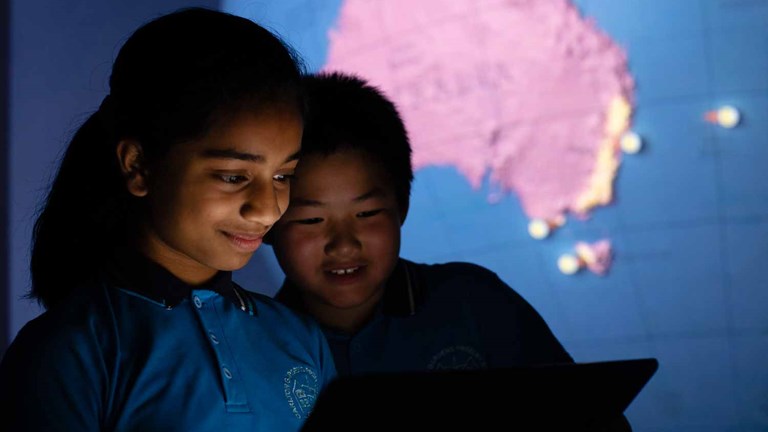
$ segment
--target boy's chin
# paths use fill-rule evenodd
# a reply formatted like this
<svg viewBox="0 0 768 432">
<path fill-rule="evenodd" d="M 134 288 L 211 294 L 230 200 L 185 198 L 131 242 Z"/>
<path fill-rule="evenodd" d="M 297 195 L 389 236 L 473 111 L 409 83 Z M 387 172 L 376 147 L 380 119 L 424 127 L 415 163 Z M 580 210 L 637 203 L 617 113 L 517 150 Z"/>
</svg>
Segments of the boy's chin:
<svg viewBox="0 0 768 432">
<path fill-rule="evenodd" d="M 363 291 L 342 293 L 336 292 L 331 295 L 322 296 L 323 303 L 332 308 L 343 310 L 359 308 L 363 306 L 375 303 L 380 296 L 378 290 L 365 290 Z"/>
</svg>

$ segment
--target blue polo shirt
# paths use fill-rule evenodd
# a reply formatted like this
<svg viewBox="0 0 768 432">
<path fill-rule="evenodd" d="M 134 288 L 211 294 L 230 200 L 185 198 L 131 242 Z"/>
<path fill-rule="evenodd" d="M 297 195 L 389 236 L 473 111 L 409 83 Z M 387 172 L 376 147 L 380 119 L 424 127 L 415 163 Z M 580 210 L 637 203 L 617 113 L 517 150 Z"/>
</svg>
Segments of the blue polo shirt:
<svg viewBox="0 0 768 432">
<path fill-rule="evenodd" d="M 244 290 L 232 281 L 230 272 L 220 272 L 209 284 L 199 287 L 188 286 L 157 265 L 145 260 L 145 265 L 126 267 L 131 271 L 113 272 L 88 286 L 81 286 L 72 297 L 27 324 L 13 341 L 0 364 L 0 401 L 5 411 L 2 422 L 14 430 L 53 431 L 298 431 L 312 408 L 317 394 L 335 375 L 331 354 L 318 326 L 267 297 Z"/>
<path fill-rule="evenodd" d="M 324 332 L 330 344 L 339 375 L 364 373 L 451 369 L 475 369 L 566 362 L 573 361 L 542 318 L 529 303 L 488 269 L 470 263 L 451 263 L 435 265 L 418 264 L 401 259 L 387 284 L 383 298 L 370 321 L 354 335 L 345 334 L 325 327 Z M 287 281 L 276 297 L 298 311 L 303 311 L 297 289 Z"/>
</svg>

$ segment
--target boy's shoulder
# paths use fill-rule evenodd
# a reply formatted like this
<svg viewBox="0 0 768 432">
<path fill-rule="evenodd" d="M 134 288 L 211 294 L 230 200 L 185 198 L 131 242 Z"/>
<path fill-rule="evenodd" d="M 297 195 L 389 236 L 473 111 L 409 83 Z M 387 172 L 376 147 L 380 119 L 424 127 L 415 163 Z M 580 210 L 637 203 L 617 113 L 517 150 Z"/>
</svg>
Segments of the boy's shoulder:
<svg viewBox="0 0 768 432">
<path fill-rule="evenodd" d="M 493 271 L 480 265 L 468 262 L 450 262 L 433 264 L 417 263 L 404 260 L 416 276 L 426 295 L 431 298 L 442 297 L 457 299 L 472 299 L 480 301 L 486 301 L 495 299 L 518 300 L 520 296 Z"/>
<path fill-rule="evenodd" d="M 459 276 L 468 277 L 494 277 L 496 274 L 487 268 L 474 263 L 458 261 L 441 263 L 419 263 L 403 259 L 408 265 L 416 267 L 427 273 L 432 277 L 436 278 L 443 277 Z"/>
<path fill-rule="evenodd" d="M 422 282 L 432 289 L 447 286 L 460 285 L 468 283 L 486 285 L 491 287 L 503 285 L 503 283 L 496 273 L 485 267 L 469 262 L 451 262 L 431 264 L 413 262 L 404 260 L 419 276 Z"/>
</svg>

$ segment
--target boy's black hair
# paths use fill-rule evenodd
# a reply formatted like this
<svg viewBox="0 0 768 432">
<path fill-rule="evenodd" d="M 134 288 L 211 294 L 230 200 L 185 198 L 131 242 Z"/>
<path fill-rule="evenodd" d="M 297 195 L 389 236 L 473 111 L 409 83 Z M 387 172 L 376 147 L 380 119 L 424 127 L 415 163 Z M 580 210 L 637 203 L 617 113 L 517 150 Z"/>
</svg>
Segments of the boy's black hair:
<svg viewBox="0 0 768 432">
<path fill-rule="evenodd" d="M 342 150 L 355 150 L 364 152 L 390 176 L 403 220 L 408 210 L 413 171 L 411 161 L 411 147 L 406 129 L 395 105 L 381 91 L 358 76 L 335 72 L 306 75 L 303 80 L 309 111 L 302 142 L 302 155 L 320 154 L 329 155 Z"/>
<path fill-rule="evenodd" d="M 305 108 L 301 87 L 302 69 L 294 52 L 267 30 L 248 19 L 217 11 L 199 8 L 189 8 L 160 17 L 139 28 L 123 45 L 114 63 L 109 83 L 110 91 L 98 111 L 85 121 L 72 138 L 34 226 L 31 262 L 32 287 L 30 295 L 48 308 L 57 305 L 79 285 L 95 278 L 104 267 L 114 248 L 128 247 L 137 238 L 139 227 L 146 213 L 144 202 L 128 193 L 118 162 L 117 147 L 121 139 L 132 139 L 140 143 L 147 167 L 162 169 L 170 148 L 204 136 L 211 128 L 242 110 L 294 109 L 303 116 Z"/>
</svg>

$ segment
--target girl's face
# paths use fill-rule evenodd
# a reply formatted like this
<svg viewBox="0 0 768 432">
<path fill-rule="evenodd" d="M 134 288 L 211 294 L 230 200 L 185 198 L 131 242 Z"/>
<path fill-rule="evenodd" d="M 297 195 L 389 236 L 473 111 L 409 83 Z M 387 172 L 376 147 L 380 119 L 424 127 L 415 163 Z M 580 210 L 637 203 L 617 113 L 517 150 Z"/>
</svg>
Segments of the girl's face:
<svg viewBox="0 0 768 432">
<path fill-rule="evenodd" d="M 358 151 L 343 150 L 326 156 L 313 154 L 302 158 L 291 193 L 291 205 L 289 211 L 279 223 L 273 237 L 273 247 L 277 258 L 287 277 L 303 291 L 305 304 L 316 313 L 338 314 L 339 309 L 350 311 L 368 309 L 380 298 L 387 280 L 396 265 L 399 256 L 401 215 L 391 180 L 382 169 L 371 157 Z"/>
<path fill-rule="evenodd" d="M 293 110 L 286 109 L 258 113 L 244 112 L 215 127 L 201 139 L 175 145 L 169 152 L 161 168 L 147 173 L 147 197 L 150 208 L 150 217 L 146 224 L 141 244 L 146 255 L 188 283 L 200 283 L 210 278 L 219 270 L 235 270 L 244 266 L 261 243 L 264 235 L 288 208 L 290 179 L 296 167 L 303 128 L 301 117 Z"/>
</svg>

